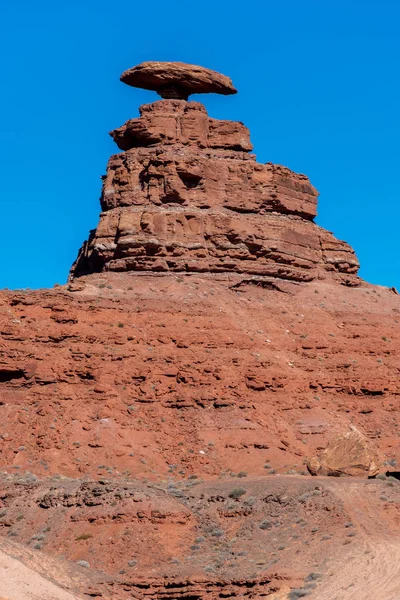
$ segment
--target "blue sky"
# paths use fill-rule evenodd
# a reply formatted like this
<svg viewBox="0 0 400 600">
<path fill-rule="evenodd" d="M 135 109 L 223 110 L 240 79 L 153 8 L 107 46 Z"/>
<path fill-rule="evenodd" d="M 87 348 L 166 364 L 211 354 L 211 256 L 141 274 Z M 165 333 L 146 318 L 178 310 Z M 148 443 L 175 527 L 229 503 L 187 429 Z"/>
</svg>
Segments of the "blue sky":
<svg viewBox="0 0 400 600">
<path fill-rule="evenodd" d="M 308 175 L 320 192 L 318 223 L 353 245 L 362 264 L 360 275 L 371 282 L 400 288 L 399 245 L 400 204 L 398 187 L 400 123 L 399 116 L 400 2 L 396 0 L 260 0 L 253 2 L 230 0 L 169 0 L 148 2 L 96 0 L 0 0 L 0 49 L 2 57 L 2 92 L 0 96 L 0 160 L 2 181 L 0 199 L 2 216 L 0 288 L 46 287 L 65 282 L 69 268 L 83 240 L 98 221 L 101 180 L 109 156 L 117 150 L 107 132 L 138 114 L 138 105 L 157 99 L 153 93 L 127 87 L 119 82 L 120 72 L 144 60 L 178 60 L 207 66 L 231 76 L 239 92 L 236 96 L 198 96 L 213 117 L 241 120 L 249 127 L 259 162 L 276 162 Z"/>
</svg>

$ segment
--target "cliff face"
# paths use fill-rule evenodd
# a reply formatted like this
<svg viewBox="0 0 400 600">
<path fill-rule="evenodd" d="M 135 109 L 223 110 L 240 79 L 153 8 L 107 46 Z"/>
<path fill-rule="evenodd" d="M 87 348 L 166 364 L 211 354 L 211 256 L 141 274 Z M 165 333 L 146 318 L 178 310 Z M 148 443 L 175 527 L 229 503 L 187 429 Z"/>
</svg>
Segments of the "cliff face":
<svg viewBox="0 0 400 600">
<path fill-rule="evenodd" d="M 126 271 L 245 274 L 260 277 L 271 277 L 301 282 L 322 278 L 333 278 L 350 285 L 357 285 L 358 262 L 353 251 L 346 243 L 338 241 L 332 234 L 312 223 L 316 214 L 318 193 L 306 177 L 279 165 L 257 163 L 253 154 L 248 131 L 243 124 L 209 118 L 203 105 L 182 100 L 162 100 L 140 108 L 141 118 L 131 120 L 111 134 L 123 153 L 111 157 L 104 181 L 101 202 L 102 211 L 99 224 L 81 250 L 71 272 L 72 278 L 93 272 Z"/>
</svg>

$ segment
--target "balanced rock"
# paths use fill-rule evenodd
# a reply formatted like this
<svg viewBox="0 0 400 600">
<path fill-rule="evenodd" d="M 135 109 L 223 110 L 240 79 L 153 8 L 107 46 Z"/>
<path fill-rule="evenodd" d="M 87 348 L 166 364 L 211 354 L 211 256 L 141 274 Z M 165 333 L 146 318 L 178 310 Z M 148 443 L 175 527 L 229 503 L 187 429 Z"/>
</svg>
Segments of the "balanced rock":
<svg viewBox="0 0 400 600">
<path fill-rule="evenodd" d="M 379 474 L 379 462 L 374 451 L 370 447 L 366 438 L 353 426 L 350 431 L 343 434 L 338 434 L 331 438 L 327 446 L 319 458 L 313 456 L 308 462 L 308 469 L 312 475 L 369 477 Z"/>
<path fill-rule="evenodd" d="M 167 62 L 151 61 L 142 63 L 124 72 L 121 76 L 121 81 L 133 87 L 156 91 L 162 98 L 187 100 L 188 96 L 195 93 L 216 93 L 226 95 L 234 94 L 238 91 L 234 87 L 230 78 L 215 71 L 200 66 L 177 62 Z"/>
</svg>

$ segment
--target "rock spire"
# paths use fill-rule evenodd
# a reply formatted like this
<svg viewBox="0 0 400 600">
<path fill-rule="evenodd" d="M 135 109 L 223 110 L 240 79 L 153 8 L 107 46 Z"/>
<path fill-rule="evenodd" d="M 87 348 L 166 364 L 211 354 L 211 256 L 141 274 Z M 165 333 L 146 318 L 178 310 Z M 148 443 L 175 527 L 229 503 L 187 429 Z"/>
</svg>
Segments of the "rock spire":
<svg viewBox="0 0 400 600">
<path fill-rule="evenodd" d="M 295 173 L 281 165 L 257 163 L 252 148 L 248 129 L 241 123 L 210 118 L 202 104 L 185 100 L 190 93 L 215 92 L 227 94 L 236 92 L 230 79 L 213 71 L 180 63 L 144 63 L 124 73 L 121 79 L 128 84 L 158 91 L 165 99 L 140 107 L 140 115 L 110 133 L 122 152 L 111 157 L 103 183 L 100 222 L 83 246 L 71 271 L 71 278 L 103 271 L 134 271 L 168 273 L 194 273 L 225 274 L 306 282 L 318 278 L 333 277 L 348 285 L 356 285 L 359 264 L 352 248 L 315 224 L 318 193 L 305 175 Z"/>
</svg>

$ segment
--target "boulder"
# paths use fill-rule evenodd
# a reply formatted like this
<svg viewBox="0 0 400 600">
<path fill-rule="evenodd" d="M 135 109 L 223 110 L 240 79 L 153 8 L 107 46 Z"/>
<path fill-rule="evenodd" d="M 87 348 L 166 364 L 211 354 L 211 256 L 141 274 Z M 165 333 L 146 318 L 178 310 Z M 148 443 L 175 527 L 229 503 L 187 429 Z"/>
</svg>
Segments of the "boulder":
<svg viewBox="0 0 400 600">
<path fill-rule="evenodd" d="M 319 458 L 313 456 L 308 462 L 308 470 L 312 475 L 339 476 L 372 477 L 379 473 L 379 462 L 375 453 L 371 448 L 365 436 L 354 427 L 349 432 L 338 434 L 331 438 L 327 446 Z"/>
</svg>

